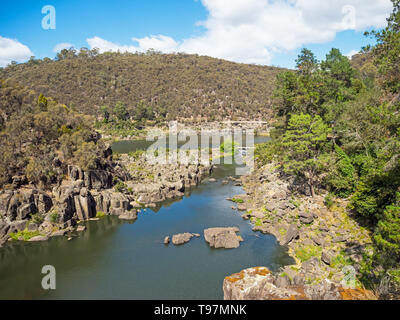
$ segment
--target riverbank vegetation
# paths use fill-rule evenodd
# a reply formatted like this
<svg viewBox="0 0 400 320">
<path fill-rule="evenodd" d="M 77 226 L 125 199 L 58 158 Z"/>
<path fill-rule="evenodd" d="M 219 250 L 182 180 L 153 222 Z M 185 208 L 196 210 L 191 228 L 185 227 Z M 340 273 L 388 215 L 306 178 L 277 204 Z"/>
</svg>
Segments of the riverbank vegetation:
<svg viewBox="0 0 400 320">
<path fill-rule="evenodd" d="M 69 107 L 34 91 L 16 84 L 11 81 L 0 81 L 0 143 L 2 154 L 0 158 L 0 188 L 13 182 L 12 177 L 18 176 L 29 181 L 20 181 L 21 185 L 30 182 L 42 188 L 49 188 L 53 184 L 61 181 L 67 165 L 76 165 L 85 170 L 94 169 L 101 165 L 103 157 L 102 153 L 105 147 L 98 134 L 93 129 L 93 118 L 76 112 Z"/>
<path fill-rule="evenodd" d="M 280 122 L 272 133 L 272 141 L 257 148 L 256 153 L 259 163 L 264 164 L 273 160 L 282 164 L 283 173 L 295 175 L 308 186 L 306 192 L 313 196 L 319 187 L 331 191 L 327 204 L 332 202 L 332 194 L 337 197 L 348 198 L 350 202 L 349 208 L 359 222 L 370 229 L 374 234 L 374 253 L 364 257 L 361 279 L 367 286 L 377 288 L 384 294 L 399 293 L 400 273 L 400 131 L 400 1 L 393 0 L 394 10 L 388 21 L 388 26 L 383 30 L 370 33 L 377 41 L 376 46 L 364 48 L 362 54 L 354 59 L 355 65 L 337 49 L 332 49 L 323 61 L 318 61 L 310 50 L 304 48 L 296 61 L 297 67 L 295 72 L 287 71 L 278 75 L 275 95 L 276 103 L 275 112 Z"/>
</svg>

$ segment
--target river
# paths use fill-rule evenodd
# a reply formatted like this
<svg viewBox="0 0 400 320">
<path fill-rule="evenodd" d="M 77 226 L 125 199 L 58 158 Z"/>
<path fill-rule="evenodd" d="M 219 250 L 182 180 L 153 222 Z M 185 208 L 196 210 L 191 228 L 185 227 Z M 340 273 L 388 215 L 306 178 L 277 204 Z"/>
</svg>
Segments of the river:
<svg viewBox="0 0 400 320">
<path fill-rule="evenodd" d="M 225 199 L 243 193 L 243 189 L 233 184 L 223 185 L 222 180 L 235 174 L 235 165 L 219 165 L 212 175 L 218 182 L 205 182 L 181 199 L 167 203 L 153 210 L 148 209 L 139 213 L 138 218 L 134 223 L 123 222 L 114 217 L 107 217 L 98 221 L 86 222 L 87 231 L 70 241 L 65 238 L 54 238 L 47 242 L 39 243 L 12 243 L 0 250 L 0 299 L 166 299 L 170 300 L 189 299 L 223 299 L 222 285 L 224 277 L 249 267 L 266 266 L 275 272 L 279 267 L 293 263 L 286 250 L 278 244 L 273 236 L 253 232 L 250 222 L 243 220 L 240 212 L 231 209 L 232 203 Z M 210 249 L 203 236 L 203 230 L 210 227 L 231 227 L 238 226 L 244 241 L 237 250 Z M 183 246 L 165 246 L 162 242 L 165 236 L 184 232 L 199 233 L 202 237 L 193 239 Z M 56 269 L 56 290 L 46 291 L 41 288 L 42 275 L 41 270 L 44 265 L 53 265 Z"/>
</svg>

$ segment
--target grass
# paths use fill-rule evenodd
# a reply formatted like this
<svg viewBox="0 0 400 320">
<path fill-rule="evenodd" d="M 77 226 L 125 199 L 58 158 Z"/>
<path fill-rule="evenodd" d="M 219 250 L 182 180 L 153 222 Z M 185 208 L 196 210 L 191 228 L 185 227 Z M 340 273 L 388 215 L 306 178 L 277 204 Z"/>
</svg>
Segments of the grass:
<svg viewBox="0 0 400 320">
<path fill-rule="evenodd" d="M 307 245 L 300 248 L 295 251 L 296 257 L 302 262 L 308 261 L 310 259 L 314 257 L 320 257 L 323 249 L 318 246 L 311 245 Z"/>
<path fill-rule="evenodd" d="M 97 211 L 96 218 L 102 218 L 106 216 L 104 212 L 100 211 L 98 213 Z"/>
<path fill-rule="evenodd" d="M 263 223 L 261 219 L 259 218 L 257 218 L 255 224 L 255 226 L 260 227 L 261 227 Z"/>
<path fill-rule="evenodd" d="M 244 202 L 244 200 L 236 198 L 234 198 L 233 197 L 232 202 L 240 204 L 243 204 Z"/>
<path fill-rule="evenodd" d="M 331 263 L 331 267 L 336 268 L 340 268 L 345 266 L 350 265 L 352 264 L 350 259 L 345 257 L 342 252 L 332 259 Z"/>
<path fill-rule="evenodd" d="M 10 233 L 10 237 L 14 240 L 19 241 L 21 237 L 22 239 L 23 237 L 23 241 L 28 241 L 34 237 L 39 236 L 41 235 L 39 231 L 29 231 L 25 229 L 26 230 L 20 231 L 17 233 Z"/>
</svg>

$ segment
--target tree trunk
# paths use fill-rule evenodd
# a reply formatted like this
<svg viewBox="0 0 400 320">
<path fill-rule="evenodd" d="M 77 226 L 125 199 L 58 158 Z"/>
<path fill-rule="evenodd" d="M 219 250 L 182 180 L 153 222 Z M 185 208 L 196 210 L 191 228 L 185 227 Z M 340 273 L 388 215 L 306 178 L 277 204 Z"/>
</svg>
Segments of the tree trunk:
<svg viewBox="0 0 400 320">
<path fill-rule="evenodd" d="M 310 189 L 311 195 L 314 199 L 315 196 L 315 193 L 313 179 L 311 177 L 311 173 L 308 174 L 310 174 L 309 181 L 308 181 Z"/>
<path fill-rule="evenodd" d="M 310 184 L 310 188 L 311 194 L 314 199 L 315 196 L 315 192 L 313 184 Z"/>
</svg>

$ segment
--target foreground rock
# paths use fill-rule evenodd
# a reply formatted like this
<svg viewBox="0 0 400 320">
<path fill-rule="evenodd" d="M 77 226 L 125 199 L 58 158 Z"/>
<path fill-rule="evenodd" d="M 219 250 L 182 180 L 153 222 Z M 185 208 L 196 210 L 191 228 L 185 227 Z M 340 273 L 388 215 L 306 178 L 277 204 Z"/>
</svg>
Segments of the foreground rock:
<svg viewBox="0 0 400 320">
<path fill-rule="evenodd" d="M 209 243 L 210 247 L 219 248 L 232 249 L 240 247 L 240 242 L 244 240 L 239 236 L 236 233 L 240 231 L 239 228 L 232 227 L 230 228 L 211 228 L 204 230 L 204 234 L 205 240 Z"/>
<path fill-rule="evenodd" d="M 199 236 L 198 234 L 186 233 L 181 233 L 183 234 L 179 234 L 173 235 L 172 239 L 172 243 L 175 245 L 181 245 L 186 243 L 190 241 L 193 237 L 197 237 Z"/>
<path fill-rule="evenodd" d="M 167 235 L 164 239 L 163 243 L 166 245 L 168 245 L 170 242 L 170 237 L 168 236 Z"/>
<path fill-rule="evenodd" d="M 120 215 L 119 218 L 120 220 L 133 221 L 137 219 L 137 212 L 135 210 L 131 210 L 133 211 L 130 211 Z"/>
<path fill-rule="evenodd" d="M 117 160 L 113 160 L 111 148 L 106 148 L 95 170 L 83 170 L 78 167 L 62 163 L 59 159 L 53 163 L 59 176 L 56 183 L 47 186 L 47 190 L 42 190 L 30 184 L 25 176 L 14 176 L 11 183 L 6 190 L 0 190 L 0 246 L 10 240 L 12 233 L 38 231 L 42 234 L 58 236 L 60 230 L 74 230 L 79 221 L 96 220 L 96 214 L 117 216 L 122 220 L 133 221 L 137 219 L 136 209 L 148 207 L 155 207 L 160 203 L 166 200 L 181 197 L 188 191 L 200 184 L 204 178 L 209 176 L 213 170 L 213 165 L 202 165 L 170 164 L 164 165 L 152 164 L 143 156 L 139 157 L 127 155 L 121 155 Z"/>
<path fill-rule="evenodd" d="M 46 241 L 50 238 L 47 236 L 36 236 L 32 238 L 28 241 L 31 242 L 39 242 Z"/>
<path fill-rule="evenodd" d="M 311 285 L 299 285 L 294 283 L 290 279 L 286 279 L 278 275 L 273 275 L 266 267 L 257 267 L 244 270 L 239 273 L 226 277 L 223 284 L 224 300 L 372 300 L 376 299 L 372 292 L 362 289 L 346 289 L 341 286 L 326 279 L 317 284 Z"/>
</svg>

